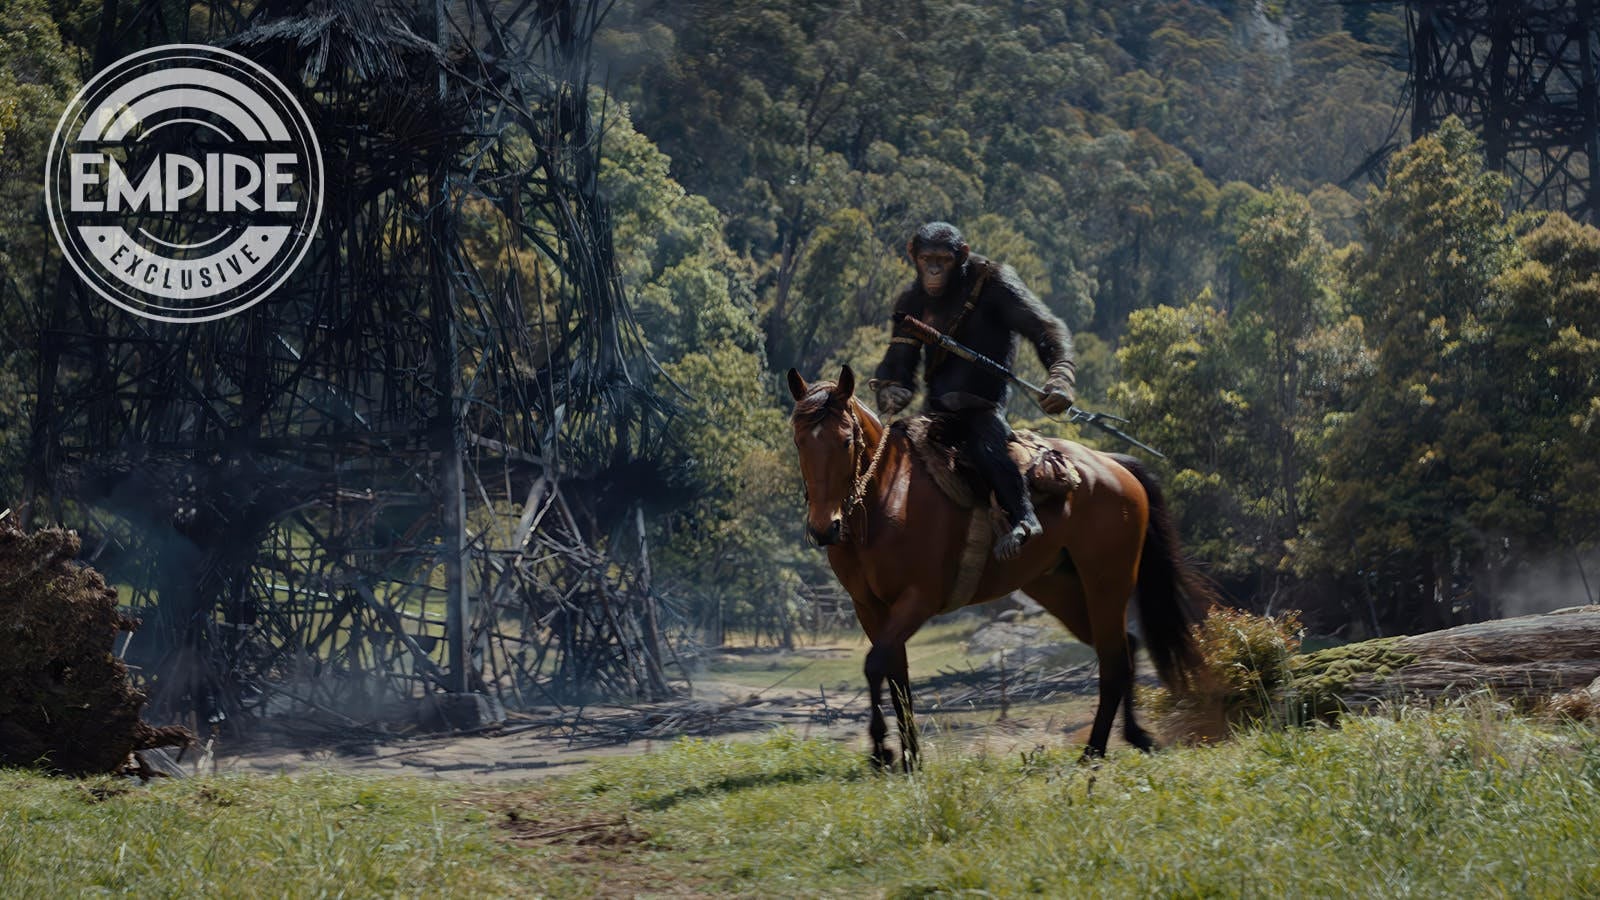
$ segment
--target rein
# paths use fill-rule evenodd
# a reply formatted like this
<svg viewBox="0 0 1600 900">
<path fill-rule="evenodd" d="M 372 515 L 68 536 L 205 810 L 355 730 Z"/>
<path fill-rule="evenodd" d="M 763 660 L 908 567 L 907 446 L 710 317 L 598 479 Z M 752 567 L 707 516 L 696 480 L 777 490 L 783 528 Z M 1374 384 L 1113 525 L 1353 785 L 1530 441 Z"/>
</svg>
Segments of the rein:
<svg viewBox="0 0 1600 900">
<path fill-rule="evenodd" d="M 889 442 L 889 427 L 885 425 L 876 448 L 865 471 L 860 470 L 860 449 L 865 433 L 858 416 L 851 405 L 847 409 L 851 421 L 855 457 L 852 462 L 852 471 L 860 471 L 856 479 L 842 511 L 842 517 L 846 524 L 857 508 L 861 507 L 871 483 L 877 472 Z"/>
</svg>

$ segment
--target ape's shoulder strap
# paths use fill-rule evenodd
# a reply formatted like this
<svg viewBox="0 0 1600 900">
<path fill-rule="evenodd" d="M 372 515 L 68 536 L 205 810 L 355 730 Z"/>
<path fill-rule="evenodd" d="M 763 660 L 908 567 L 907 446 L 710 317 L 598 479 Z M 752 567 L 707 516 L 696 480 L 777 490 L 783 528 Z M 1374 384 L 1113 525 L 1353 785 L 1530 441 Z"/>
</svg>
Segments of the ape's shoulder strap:
<svg viewBox="0 0 1600 900">
<path fill-rule="evenodd" d="M 992 265 L 986 260 L 979 260 L 978 265 L 979 271 L 962 309 L 944 332 L 948 337 L 955 338 L 960 328 L 977 305 L 981 293 L 992 271 Z M 929 361 L 926 375 L 930 375 L 947 357 L 949 352 L 941 348 L 933 350 L 933 357 Z"/>
</svg>

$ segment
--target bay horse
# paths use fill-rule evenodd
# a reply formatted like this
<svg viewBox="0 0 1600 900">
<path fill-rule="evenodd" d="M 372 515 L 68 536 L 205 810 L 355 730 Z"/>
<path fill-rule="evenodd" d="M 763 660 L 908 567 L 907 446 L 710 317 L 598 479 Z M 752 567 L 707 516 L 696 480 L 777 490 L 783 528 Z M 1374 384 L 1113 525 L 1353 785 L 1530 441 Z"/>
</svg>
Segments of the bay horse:
<svg viewBox="0 0 1600 900">
<path fill-rule="evenodd" d="M 955 606 L 979 604 L 1022 589 L 1096 652 L 1100 670 L 1098 704 L 1084 758 L 1103 757 L 1118 706 L 1122 705 L 1124 735 L 1129 744 L 1149 752 L 1156 742 L 1135 720 L 1133 704 L 1134 646 L 1128 631 L 1128 603 L 1136 588 L 1145 645 L 1164 683 L 1183 685 L 1199 660 L 1192 630 L 1200 603 L 1216 599 L 1208 582 L 1184 562 L 1159 486 L 1141 463 L 1130 457 L 1099 452 L 1068 441 L 1051 441 L 1078 469 L 1083 480 L 1072 492 L 1035 503 L 1043 533 L 1026 542 L 1017 558 L 1003 563 L 988 555 L 970 596 L 952 603 L 972 515 L 990 515 L 986 503 L 966 510 L 947 497 L 912 449 L 904 429 L 889 429 L 853 396 L 856 377 L 847 365 L 836 382 L 807 382 L 792 368 L 787 381 L 795 403 L 790 419 L 806 491 L 806 531 L 813 542 L 825 548 L 830 565 L 853 602 L 856 615 L 871 644 L 863 667 L 870 693 L 872 761 L 882 769 L 893 765 L 881 695 L 887 681 L 898 725 L 905 771 L 916 768 L 918 751 L 905 644 L 930 618 Z"/>
</svg>

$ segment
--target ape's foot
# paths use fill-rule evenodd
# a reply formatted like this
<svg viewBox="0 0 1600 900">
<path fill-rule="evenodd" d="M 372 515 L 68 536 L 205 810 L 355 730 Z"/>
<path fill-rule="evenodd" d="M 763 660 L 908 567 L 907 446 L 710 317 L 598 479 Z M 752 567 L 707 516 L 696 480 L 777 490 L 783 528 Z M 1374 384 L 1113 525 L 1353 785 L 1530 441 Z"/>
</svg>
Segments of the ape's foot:
<svg viewBox="0 0 1600 900">
<path fill-rule="evenodd" d="M 994 545 L 993 554 L 999 560 L 1008 561 L 1017 557 L 1028 540 L 1041 534 L 1043 528 L 1035 517 L 1030 516 L 1012 527 L 1010 531 L 1000 537 Z"/>
</svg>

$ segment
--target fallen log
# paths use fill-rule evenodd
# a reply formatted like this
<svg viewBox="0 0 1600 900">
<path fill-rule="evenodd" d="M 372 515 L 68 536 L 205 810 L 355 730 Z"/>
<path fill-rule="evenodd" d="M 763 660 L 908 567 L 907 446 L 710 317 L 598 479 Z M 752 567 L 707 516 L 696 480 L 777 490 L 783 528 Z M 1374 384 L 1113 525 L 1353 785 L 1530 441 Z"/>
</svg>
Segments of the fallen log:
<svg viewBox="0 0 1600 900">
<path fill-rule="evenodd" d="M 81 542 L 71 530 L 47 529 L 27 535 L 8 523 L 0 523 L 0 765 L 37 767 L 69 774 L 113 773 L 124 769 L 134 751 L 189 744 L 194 738 L 185 728 L 154 728 L 139 718 L 146 697 L 131 684 L 126 666 L 111 651 L 116 633 L 135 629 L 139 623 L 118 613 L 115 594 L 96 570 L 75 563 Z"/>
<path fill-rule="evenodd" d="M 1557 694 L 1585 687 L 1600 677 L 1600 606 L 1586 606 L 1544 614 L 1483 622 L 1419 635 L 1372 640 L 1293 657 L 1289 661 L 1291 678 L 1285 696 L 1305 716 L 1327 717 L 1344 712 L 1365 712 L 1385 703 L 1438 701 L 1481 691 L 1527 709 Z"/>
</svg>

